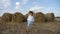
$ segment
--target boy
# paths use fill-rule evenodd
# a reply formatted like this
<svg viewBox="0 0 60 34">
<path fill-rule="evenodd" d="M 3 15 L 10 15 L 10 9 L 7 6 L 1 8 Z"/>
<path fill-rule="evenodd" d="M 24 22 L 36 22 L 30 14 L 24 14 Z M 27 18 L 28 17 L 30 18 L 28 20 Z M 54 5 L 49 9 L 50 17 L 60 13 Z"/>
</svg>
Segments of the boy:
<svg viewBox="0 0 60 34">
<path fill-rule="evenodd" d="M 28 29 L 30 29 L 31 28 L 34 21 L 34 18 L 33 11 L 29 11 L 29 14 L 27 20 L 28 25 Z"/>
</svg>

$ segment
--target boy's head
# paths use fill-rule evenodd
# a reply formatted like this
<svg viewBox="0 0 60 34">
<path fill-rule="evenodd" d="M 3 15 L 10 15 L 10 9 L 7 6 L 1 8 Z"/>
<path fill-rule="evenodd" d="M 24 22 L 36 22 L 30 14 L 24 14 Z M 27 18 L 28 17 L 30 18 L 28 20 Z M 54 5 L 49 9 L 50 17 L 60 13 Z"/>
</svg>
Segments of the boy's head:
<svg viewBox="0 0 60 34">
<path fill-rule="evenodd" d="M 33 15 L 33 11 L 29 11 L 29 14 L 32 15 Z"/>
</svg>

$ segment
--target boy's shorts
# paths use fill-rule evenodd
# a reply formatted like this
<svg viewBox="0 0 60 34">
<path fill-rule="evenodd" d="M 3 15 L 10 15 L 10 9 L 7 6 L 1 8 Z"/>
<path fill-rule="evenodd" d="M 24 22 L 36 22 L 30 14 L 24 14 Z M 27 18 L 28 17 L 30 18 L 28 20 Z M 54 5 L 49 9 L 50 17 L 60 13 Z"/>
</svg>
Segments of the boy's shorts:
<svg viewBox="0 0 60 34">
<path fill-rule="evenodd" d="M 34 21 L 28 21 L 28 27 L 30 27 L 31 29 L 33 22 Z"/>
</svg>

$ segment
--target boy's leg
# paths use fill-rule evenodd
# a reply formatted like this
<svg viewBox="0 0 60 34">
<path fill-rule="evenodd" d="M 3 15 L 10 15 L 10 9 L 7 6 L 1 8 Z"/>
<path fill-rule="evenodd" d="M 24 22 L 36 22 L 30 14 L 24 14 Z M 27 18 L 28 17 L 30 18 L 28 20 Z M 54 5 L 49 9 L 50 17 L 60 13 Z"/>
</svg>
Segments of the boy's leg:
<svg viewBox="0 0 60 34">
<path fill-rule="evenodd" d="M 33 21 L 26 21 L 28 22 L 26 30 L 27 29 L 29 32 L 31 30 Z"/>
<path fill-rule="evenodd" d="M 26 26 L 27 33 L 29 31 L 29 27 L 30 21 L 27 21 L 27 28 Z"/>
<path fill-rule="evenodd" d="M 31 20 L 29 26 L 31 29 L 32 27 L 33 22 Z"/>
<path fill-rule="evenodd" d="M 33 28 L 32 27 L 33 22 L 31 20 L 28 25 L 28 29 L 29 31 Z"/>
</svg>

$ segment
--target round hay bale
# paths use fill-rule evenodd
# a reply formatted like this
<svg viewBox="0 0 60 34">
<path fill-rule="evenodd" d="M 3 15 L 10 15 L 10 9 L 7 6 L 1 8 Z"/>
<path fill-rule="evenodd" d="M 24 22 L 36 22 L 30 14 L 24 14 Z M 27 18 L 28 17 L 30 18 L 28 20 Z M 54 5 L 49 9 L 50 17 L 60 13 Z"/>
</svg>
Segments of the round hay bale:
<svg viewBox="0 0 60 34">
<path fill-rule="evenodd" d="M 53 20 L 54 22 L 55 17 L 54 13 L 47 13 L 46 15 L 45 13 L 46 21 L 52 22 Z"/>
<path fill-rule="evenodd" d="M 0 15 L 0 19 L 1 21 L 1 17 Z"/>
<path fill-rule="evenodd" d="M 8 13 L 4 13 L 2 17 L 2 20 L 0 20 L 4 23 L 9 22 L 11 22 L 12 18 L 12 14 Z"/>
<path fill-rule="evenodd" d="M 24 15 L 18 12 L 15 12 L 17 13 L 13 14 L 12 18 L 12 22 L 19 23 L 24 21 Z"/>
<path fill-rule="evenodd" d="M 34 15 L 35 17 L 35 22 L 40 23 L 41 22 L 45 22 L 45 17 L 43 13 L 41 12 L 39 12 Z"/>
<path fill-rule="evenodd" d="M 26 14 L 25 17 L 25 22 L 27 22 L 28 14 Z"/>
<path fill-rule="evenodd" d="M 1 15 L 0 17 L 0 24 L 1 22 Z"/>
</svg>

